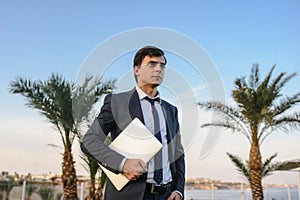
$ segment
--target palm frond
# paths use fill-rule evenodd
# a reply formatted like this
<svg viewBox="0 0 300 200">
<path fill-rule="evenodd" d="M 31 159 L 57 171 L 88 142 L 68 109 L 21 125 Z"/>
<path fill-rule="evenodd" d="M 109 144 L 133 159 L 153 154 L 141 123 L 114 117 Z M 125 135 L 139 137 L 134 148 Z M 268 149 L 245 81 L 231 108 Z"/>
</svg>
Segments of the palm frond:
<svg viewBox="0 0 300 200">
<path fill-rule="evenodd" d="M 243 133 L 247 138 L 250 142 L 250 133 L 247 121 L 243 115 L 241 114 L 240 110 L 235 108 L 228 105 L 226 105 L 220 102 L 211 101 L 209 102 L 199 102 L 198 105 L 202 108 L 206 110 L 210 110 L 214 112 L 223 116 L 224 121 L 214 122 L 203 124 L 202 127 L 213 126 L 225 128 L 230 129 L 233 131 L 237 131 Z"/>
<path fill-rule="evenodd" d="M 231 154 L 227 152 L 228 153 L 226 153 L 236 168 L 249 182 L 251 185 L 251 179 L 250 172 L 251 174 L 248 164 L 249 164 L 248 160 L 245 160 L 245 162 L 239 157 L 235 155 Z M 277 153 L 275 153 L 275 154 L 266 159 L 262 164 L 261 173 L 262 178 L 264 178 L 270 175 L 276 170 L 277 170 L 281 163 L 279 162 L 274 162 L 273 160 L 277 155 Z"/>
<path fill-rule="evenodd" d="M 277 169 L 280 164 L 279 162 L 273 162 L 272 164 L 273 159 L 277 156 L 277 153 L 275 153 L 275 154 L 266 159 L 262 164 L 262 173 L 261 171 L 262 177 L 265 177 L 271 175 L 273 171 L 274 172 Z"/>
<path fill-rule="evenodd" d="M 273 117 L 275 117 L 282 114 L 298 103 L 300 103 L 300 92 L 299 92 L 295 94 L 294 95 L 285 97 L 281 99 L 277 105 L 274 105 L 274 108 L 272 110 Z"/>
<path fill-rule="evenodd" d="M 111 80 L 104 82 L 100 79 L 93 78 L 88 76 L 82 86 L 76 86 L 73 88 L 72 97 L 72 109 L 74 120 L 77 125 L 76 129 L 77 128 L 83 123 L 87 122 L 91 113 L 96 102 L 98 102 L 100 97 L 105 94 L 111 93 L 112 91 L 115 87 L 115 80 Z"/>
<path fill-rule="evenodd" d="M 220 102 L 211 101 L 209 102 L 199 102 L 198 105 L 202 108 L 206 110 L 210 110 L 222 115 L 224 117 L 226 117 L 234 121 L 243 123 L 247 123 L 247 121 L 241 113 L 240 110 L 237 109 L 228 105 L 226 105 Z"/>
<path fill-rule="evenodd" d="M 279 92 L 280 92 L 283 87 L 293 78 L 298 74 L 295 72 L 289 75 L 288 75 L 284 72 L 283 72 L 281 73 L 276 77 L 278 78 L 275 78 L 271 86 L 273 88 Z"/>
<path fill-rule="evenodd" d="M 250 182 L 248 183 L 251 183 L 251 179 L 250 172 L 247 162 L 245 164 L 241 158 L 235 155 L 231 154 L 227 152 L 228 153 L 226 153 L 235 166 L 238 171 Z"/>
<path fill-rule="evenodd" d="M 282 116 L 279 118 L 275 120 L 274 119 L 273 125 L 274 127 L 285 128 L 285 130 L 292 129 L 296 129 L 300 128 L 300 112 L 295 112 L 293 113 L 288 115 Z"/>
<path fill-rule="evenodd" d="M 37 110 L 44 116 L 48 119 L 51 124 L 52 124 L 58 129 L 62 139 L 64 146 L 66 146 L 66 143 L 63 131 L 61 131 L 60 122 L 58 114 L 58 109 L 55 105 L 53 99 L 50 99 L 46 92 L 44 91 L 46 83 L 45 83 L 41 81 L 31 81 L 30 79 L 22 78 L 21 79 L 20 77 L 10 83 L 10 92 L 14 94 L 20 94 L 25 97 L 27 101 L 25 104 L 26 105 Z"/>
<path fill-rule="evenodd" d="M 60 134 L 65 148 L 70 149 L 76 133 L 78 133 L 77 127 L 83 122 L 95 103 L 98 101 L 101 95 L 111 92 L 114 87 L 115 80 L 111 80 L 105 82 L 100 79 L 94 79 L 91 77 L 87 77 L 83 85 L 76 88 L 74 83 L 66 80 L 60 75 L 53 73 L 48 79 L 44 81 L 38 80 L 34 81 L 24 78 L 18 78 L 10 83 L 10 92 L 14 94 L 20 94 L 26 98 L 26 105 L 39 111 L 52 124 L 56 127 Z"/>
<path fill-rule="evenodd" d="M 100 166 L 99 165 L 97 160 L 96 160 L 92 157 L 88 155 L 82 153 L 80 156 L 80 157 L 84 162 L 86 164 L 82 164 L 82 165 L 87 172 L 90 173 L 90 176 L 95 176 Z"/>
<path fill-rule="evenodd" d="M 273 65 L 269 72 L 263 80 L 260 85 L 260 90 L 267 91 L 267 89 L 269 85 L 270 79 L 276 66 L 275 64 L 274 67 Z M 274 85 L 274 82 L 273 83 Z"/>
<path fill-rule="evenodd" d="M 272 123 L 266 124 L 264 128 L 260 133 L 259 135 L 259 139 L 261 142 L 262 143 L 270 134 L 276 130 L 280 130 L 286 133 L 290 131 L 296 130 L 300 129 L 300 114 L 299 112 L 295 112 L 287 115 L 281 116 L 277 119 L 273 119 Z"/>
<path fill-rule="evenodd" d="M 258 64 L 253 64 L 253 68 L 252 66 L 251 71 L 249 78 L 249 86 L 252 88 L 256 88 L 258 86 L 260 77 L 259 76 L 259 69 Z"/>
<path fill-rule="evenodd" d="M 202 128 L 207 127 L 216 127 L 228 129 L 232 131 L 233 132 L 238 132 L 244 135 L 245 135 L 245 136 L 249 142 L 251 142 L 251 138 L 249 134 L 243 130 L 242 130 L 240 126 L 236 126 L 238 125 L 235 123 L 231 123 L 228 121 L 214 121 L 216 122 L 206 123 L 202 124 L 201 126 Z"/>
<path fill-rule="evenodd" d="M 245 80 L 245 77 L 243 77 L 235 80 L 235 89 L 233 90 L 231 95 L 237 104 L 239 108 L 241 113 L 242 113 L 245 108 L 245 106 L 243 106 L 248 104 L 248 98 L 247 94 L 248 92 L 248 88 L 249 88 Z"/>
</svg>

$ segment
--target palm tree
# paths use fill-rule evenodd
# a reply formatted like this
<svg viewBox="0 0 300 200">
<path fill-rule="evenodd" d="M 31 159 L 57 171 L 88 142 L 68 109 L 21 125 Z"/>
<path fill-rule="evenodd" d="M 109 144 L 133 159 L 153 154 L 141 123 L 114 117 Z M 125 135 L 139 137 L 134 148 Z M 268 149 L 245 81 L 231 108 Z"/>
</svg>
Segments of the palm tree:
<svg viewBox="0 0 300 200">
<path fill-rule="evenodd" d="M 103 195 L 103 188 L 106 181 L 106 176 L 105 174 L 100 168 L 98 161 L 89 155 L 82 153 L 81 158 L 84 162 L 83 168 L 84 167 L 90 174 L 90 186 L 88 196 L 85 198 L 88 200 L 98 200 L 102 199 Z M 106 138 L 105 143 L 105 144 L 109 145 L 111 141 L 111 139 L 110 135 Z M 96 175 L 98 171 L 100 175 L 100 177 L 98 183 L 97 185 L 96 181 Z M 80 144 L 82 141 L 82 134 L 78 134 L 79 139 L 78 137 Z M 98 185 L 98 188 L 95 186 Z"/>
<path fill-rule="evenodd" d="M 245 162 L 239 157 L 235 155 L 231 154 L 227 152 L 227 155 L 240 173 L 241 174 L 246 178 L 250 185 L 251 183 L 251 179 L 249 165 L 249 161 L 247 160 L 245 160 Z M 276 171 L 281 164 L 280 162 L 272 162 L 272 161 L 277 155 L 277 153 L 268 158 L 262 163 L 261 176 L 263 178 L 268 176 L 272 174 L 273 171 Z"/>
<path fill-rule="evenodd" d="M 50 186 L 42 185 L 41 185 L 37 191 L 37 192 L 42 199 L 43 200 L 53 200 L 54 198 L 54 188 Z"/>
<path fill-rule="evenodd" d="M 32 184 L 28 184 L 25 189 L 26 191 L 26 200 L 30 200 L 33 193 L 36 191 L 37 187 L 37 186 Z"/>
<path fill-rule="evenodd" d="M 80 144 L 82 143 L 83 131 L 85 128 L 89 126 L 91 122 L 95 117 L 98 113 L 98 109 L 96 112 L 93 112 L 93 107 L 96 102 L 98 102 L 100 95 L 111 93 L 114 88 L 115 80 L 111 81 L 109 87 L 103 87 L 101 91 L 95 90 L 97 84 L 88 84 L 90 79 L 87 79 L 83 85 L 78 87 L 73 94 L 76 98 L 74 98 L 73 103 L 73 111 L 75 119 L 78 119 L 77 128 L 76 127 L 77 133 L 76 135 Z M 89 192 L 87 198 L 89 200 L 100 200 L 102 193 L 103 184 L 98 184 L 98 190 L 100 190 L 100 194 L 97 194 L 96 185 L 96 175 L 100 167 L 98 161 L 92 157 L 83 153 L 82 152 L 81 159 L 85 162 L 84 168 L 89 172 L 90 176 L 90 185 Z M 105 173 L 100 173 L 103 175 Z"/>
<path fill-rule="evenodd" d="M 90 173 L 90 183 L 88 195 L 86 199 L 89 200 L 98 200 L 95 193 L 96 191 L 96 175 L 99 168 L 99 164 L 98 163 L 95 159 L 88 155 L 83 154 L 82 156 L 81 154 L 81 159 L 85 162 L 85 166 L 84 166 L 86 170 Z"/>
<path fill-rule="evenodd" d="M 62 76 L 53 73 L 48 80 L 44 81 L 39 80 L 35 81 L 32 81 L 28 79 L 18 78 L 10 84 L 10 92 L 16 94 L 20 94 L 26 97 L 27 101 L 26 105 L 38 110 L 57 129 L 62 141 L 64 149 L 62 167 L 62 178 L 64 193 L 64 199 L 69 200 L 74 200 L 78 199 L 77 192 L 77 181 L 76 174 L 72 152 L 72 145 L 75 137 L 78 132 L 77 128 L 85 119 L 95 102 L 97 102 L 102 94 L 109 93 L 114 87 L 114 82 L 112 81 L 102 82 L 101 79 L 94 79 L 90 77 L 86 79 L 82 86 L 78 86 L 74 83 L 69 82 L 62 78 Z M 89 96 L 82 96 L 83 92 Z"/>
<path fill-rule="evenodd" d="M 5 190 L 6 192 L 7 184 L 8 184 L 6 180 L 3 179 L 7 178 L 8 174 L 8 173 L 7 171 L 3 171 L 1 172 L 0 187 L 0 200 L 2 200 L 4 195 Z"/>
<path fill-rule="evenodd" d="M 63 193 L 57 193 L 55 197 L 56 200 L 61 200 L 61 198 L 63 195 Z"/>
<path fill-rule="evenodd" d="M 249 163 L 251 182 L 252 198 L 255 200 L 262 200 L 263 196 L 262 181 L 261 183 L 262 176 L 261 172 L 262 168 L 262 161 L 260 149 L 260 146 L 267 136 L 276 130 L 288 131 L 294 129 L 299 129 L 300 125 L 300 112 L 298 111 L 291 112 L 293 107 L 300 102 L 300 92 L 293 95 L 284 97 L 281 90 L 289 80 L 296 76 L 296 72 L 288 75 L 284 72 L 280 73 L 273 81 L 270 80 L 275 66 L 272 67 L 270 71 L 264 79 L 260 80 L 258 64 L 254 64 L 249 77 L 248 83 L 246 82 L 245 77 L 239 78 L 235 80 L 235 88 L 232 92 L 232 96 L 237 105 L 235 106 L 227 105 L 221 102 L 213 101 L 199 103 L 200 107 L 220 114 L 222 117 L 222 121 L 214 121 L 210 123 L 203 124 L 202 127 L 212 126 L 225 128 L 233 131 L 241 133 L 246 137 L 250 144 Z"/>
<path fill-rule="evenodd" d="M 5 200 L 9 200 L 9 195 L 11 191 L 13 188 L 14 187 L 18 185 L 18 183 L 14 181 L 14 178 L 13 177 L 9 177 L 8 180 L 1 181 L 0 184 L 0 191 L 1 189 L 4 193 L 5 191 Z M 3 199 L 3 195 L 0 195 L 2 197 Z"/>
</svg>

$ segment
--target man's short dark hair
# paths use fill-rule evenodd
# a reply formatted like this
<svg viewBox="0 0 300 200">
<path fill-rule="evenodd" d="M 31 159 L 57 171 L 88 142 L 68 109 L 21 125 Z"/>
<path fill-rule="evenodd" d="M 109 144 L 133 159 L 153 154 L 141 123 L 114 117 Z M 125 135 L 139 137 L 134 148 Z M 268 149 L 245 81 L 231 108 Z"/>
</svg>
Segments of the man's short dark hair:
<svg viewBox="0 0 300 200">
<path fill-rule="evenodd" d="M 140 66 L 143 60 L 146 56 L 154 57 L 158 57 L 163 56 L 165 61 L 165 64 L 167 64 L 167 60 L 164 55 L 164 52 L 160 49 L 154 46 L 146 46 L 137 51 L 137 53 L 135 55 L 133 63 L 133 67 L 136 66 Z"/>
</svg>

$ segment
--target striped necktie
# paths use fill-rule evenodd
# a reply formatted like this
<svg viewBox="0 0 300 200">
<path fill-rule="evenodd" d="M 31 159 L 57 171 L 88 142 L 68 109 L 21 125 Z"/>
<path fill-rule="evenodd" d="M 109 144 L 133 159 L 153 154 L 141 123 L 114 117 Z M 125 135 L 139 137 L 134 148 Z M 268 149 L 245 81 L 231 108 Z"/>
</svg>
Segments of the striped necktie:
<svg viewBox="0 0 300 200">
<path fill-rule="evenodd" d="M 150 102 L 151 106 L 152 113 L 153 117 L 154 127 L 154 134 L 157 139 L 162 143 L 162 140 L 160 128 L 160 122 L 158 113 L 156 108 L 155 107 L 155 101 L 159 101 L 159 99 L 158 98 L 154 99 L 148 98 L 150 97 L 145 97 L 146 100 Z M 161 184 L 163 178 L 162 161 L 162 152 L 161 150 L 155 155 L 154 160 L 154 179 L 155 181 L 158 185 Z"/>
</svg>

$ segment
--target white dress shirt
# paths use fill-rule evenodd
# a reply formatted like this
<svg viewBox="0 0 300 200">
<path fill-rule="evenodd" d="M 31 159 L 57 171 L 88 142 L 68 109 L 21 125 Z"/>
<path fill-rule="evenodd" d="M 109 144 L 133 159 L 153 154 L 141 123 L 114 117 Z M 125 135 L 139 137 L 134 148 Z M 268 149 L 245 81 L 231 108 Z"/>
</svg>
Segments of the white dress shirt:
<svg viewBox="0 0 300 200">
<path fill-rule="evenodd" d="M 170 164 L 168 158 L 168 152 L 167 135 L 166 122 L 162 108 L 160 98 L 159 101 L 155 101 L 155 108 L 157 109 L 159 117 L 160 123 L 160 130 L 162 138 L 162 158 L 163 176 L 163 180 L 161 184 L 165 184 L 171 181 L 172 177 L 170 169 Z M 136 88 L 140 101 L 145 125 L 153 134 L 154 130 L 154 122 L 152 114 L 151 105 L 151 104 L 148 100 L 144 99 L 144 98 L 148 95 L 138 87 L 136 87 Z M 154 158 L 152 158 L 149 162 L 147 167 L 148 171 L 147 182 L 150 183 L 155 183 L 154 178 L 153 180 L 154 172 Z M 157 95 L 156 98 L 158 97 L 159 99 L 159 95 Z"/>
</svg>

